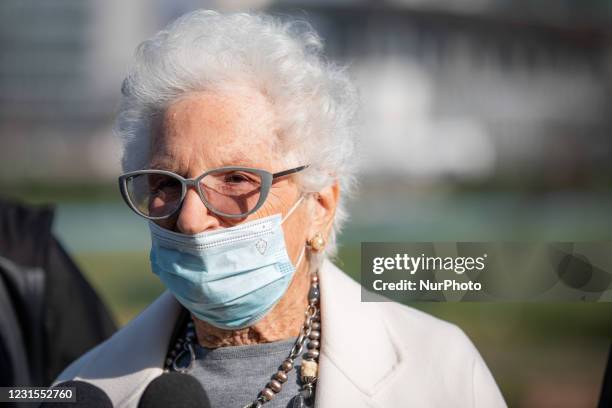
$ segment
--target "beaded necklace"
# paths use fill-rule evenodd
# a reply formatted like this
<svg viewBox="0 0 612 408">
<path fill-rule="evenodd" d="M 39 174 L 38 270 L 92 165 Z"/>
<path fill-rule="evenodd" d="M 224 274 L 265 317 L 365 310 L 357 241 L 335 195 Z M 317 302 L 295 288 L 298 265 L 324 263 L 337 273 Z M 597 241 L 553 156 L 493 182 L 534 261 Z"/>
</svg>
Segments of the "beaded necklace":
<svg viewBox="0 0 612 408">
<path fill-rule="evenodd" d="M 242 408 L 259 408 L 271 400 L 282 391 L 282 387 L 288 378 L 287 374 L 293 369 L 295 360 L 302 352 L 307 341 L 307 350 L 302 356 L 300 371 L 301 388 L 299 393 L 291 400 L 292 408 L 306 408 L 313 398 L 318 376 L 318 362 L 321 332 L 319 300 L 319 281 L 318 276 L 315 272 L 311 277 L 311 282 L 308 297 L 308 305 L 305 312 L 305 320 L 298 337 L 288 356 L 281 364 L 278 370 L 267 384 L 259 393 L 256 399 L 247 404 Z M 194 321 L 189 321 L 184 336 L 178 338 L 176 343 L 167 356 L 164 367 L 165 372 L 174 371 L 182 373 L 187 373 L 192 370 L 196 359 L 194 343 L 196 337 Z M 188 353 L 189 359 L 186 365 L 180 363 L 183 356 Z"/>
</svg>

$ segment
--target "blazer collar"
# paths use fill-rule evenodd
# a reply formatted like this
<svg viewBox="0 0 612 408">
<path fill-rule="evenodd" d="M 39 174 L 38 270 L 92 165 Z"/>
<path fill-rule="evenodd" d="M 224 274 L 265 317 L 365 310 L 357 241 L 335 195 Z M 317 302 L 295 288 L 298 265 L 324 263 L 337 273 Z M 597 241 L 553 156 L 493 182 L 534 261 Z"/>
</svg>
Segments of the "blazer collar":
<svg viewBox="0 0 612 408">
<path fill-rule="evenodd" d="M 334 265 L 331 261 L 325 260 L 319 274 L 320 288 L 322 338 L 320 359 L 328 359 L 367 397 L 373 396 L 381 382 L 395 370 L 402 359 L 399 343 L 386 323 L 379 304 L 362 302 L 361 297 L 362 287 Z M 320 389 L 332 385 L 325 373 L 321 373 L 317 387 Z"/>
<path fill-rule="evenodd" d="M 86 381 L 104 390 L 112 402 L 114 407 L 135 407 L 142 393 L 148 384 L 163 372 L 163 365 L 174 324 L 180 312 L 180 306 L 170 292 L 166 291 L 123 328 L 114 334 L 110 339 L 96 347 L 67 369 L 55 383 L 69 379 Z M 76 371 L 75 376 L 71 375 L 72 370 Z"/>
</svg>

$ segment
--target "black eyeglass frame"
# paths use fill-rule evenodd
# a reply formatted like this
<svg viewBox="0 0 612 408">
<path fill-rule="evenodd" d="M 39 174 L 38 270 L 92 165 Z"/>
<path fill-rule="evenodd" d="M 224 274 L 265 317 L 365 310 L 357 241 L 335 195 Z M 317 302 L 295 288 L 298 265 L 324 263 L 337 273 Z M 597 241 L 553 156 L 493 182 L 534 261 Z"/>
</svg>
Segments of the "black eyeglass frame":
<svg viewBox="0 0 612 408">
<path fill-rule="evenodd" d="M 237 166 L 230 166 L 212 169 L 207 171 L 195 178 L 185 178 L 175 173 L 169 171 L 156 169 L 140 170 L 125 173 L 118 177 L 119 188 L 122 196 L 127 205 L 131 209 L 137 214 L 149 220 L 161 220 L 170 218 L 176 214 L 181 208 L 189 186 L 193 186 L 197 192 L 205 206 L 212 212 L 220 216 L 230 218 L 243 218 L 257 211 L 264 203 L 267 198 L 269 191 L 274 180 L 285 176 L 297 173 L 309 167 L 309 165 L 303 165 L 294 168 L 275 173 L 271 173 L 265 170 L 253 168 Z M 220 171 L 241 171 L 250 172 L 258 175 L 261 179 L 260 192 L 260 196 L 258 201 L 254 208 L 243 214 L 227 214 L 217 210 L 209 203 L 202 191 L 200 181 L 208 175 Z M 131 200 L 128 191 L 127 183 L 129 178 L 144 174 L 160 174 L 173 177 L 181 183 L 181 196 L 178 205 L 172 212 L 167 215 L 156 217 L 147 215 L 141 212 Z"/>
</svg>

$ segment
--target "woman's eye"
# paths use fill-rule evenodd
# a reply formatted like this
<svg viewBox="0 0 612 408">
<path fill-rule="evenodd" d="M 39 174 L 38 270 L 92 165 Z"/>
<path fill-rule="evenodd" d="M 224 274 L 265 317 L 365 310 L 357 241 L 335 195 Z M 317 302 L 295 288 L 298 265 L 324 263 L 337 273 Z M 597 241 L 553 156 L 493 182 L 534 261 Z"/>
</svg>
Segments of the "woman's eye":
<svg viewBox="0 0 612 408">
<path fill-rule="evenodd" d="M 229 174 L 225 176 L 225 183 L 238 184 L 243 182 L 247 182 L 251 181 L 245 176 L 241 174 L 233 173 L 234 174 Z"/>
<path fill-rule="evenodd" d="M 161 179 L 154 181 L 150 186 L 150 190 L 153 192 L 172 190 L 176 188 L 180 184 L 177 180 L 166 178 L 161 178 Z"/>
</svg>

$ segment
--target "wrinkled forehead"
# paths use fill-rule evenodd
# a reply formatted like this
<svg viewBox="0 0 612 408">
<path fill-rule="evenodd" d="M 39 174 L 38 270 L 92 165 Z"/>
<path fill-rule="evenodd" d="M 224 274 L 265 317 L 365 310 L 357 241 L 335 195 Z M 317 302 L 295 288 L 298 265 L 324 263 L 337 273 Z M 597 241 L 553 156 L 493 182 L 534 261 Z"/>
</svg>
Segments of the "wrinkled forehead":
<svg viewBox="0 0 612 408">
<path fill-rule="evenodd" d="M 150 165 L 154 168 L 162 168 L 191 176 L 211 168 L 234 165 L 256 167 L 274 171 L 282 167 L 282 153 L 280 147 L 277 122 L 273 105 L 260 93 L 248 88 L 235 88 L 215 91 L 190 93 L 173 102 L 154 120 L 150 150 Z"/>
</svg>

